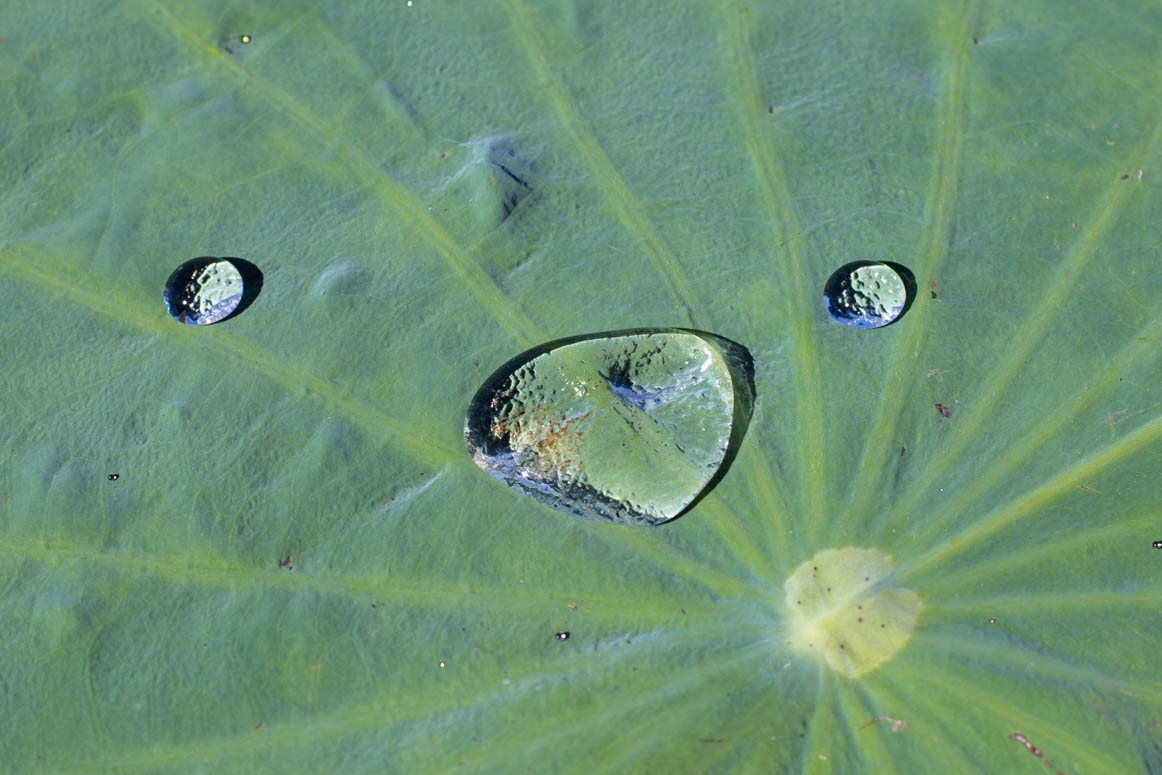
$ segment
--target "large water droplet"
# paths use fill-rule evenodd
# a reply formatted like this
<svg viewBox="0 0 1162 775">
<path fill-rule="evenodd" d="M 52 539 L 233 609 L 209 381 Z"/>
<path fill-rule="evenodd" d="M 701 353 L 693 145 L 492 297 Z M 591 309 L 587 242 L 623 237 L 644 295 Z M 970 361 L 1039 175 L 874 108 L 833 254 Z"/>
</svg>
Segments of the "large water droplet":
<svg viewBox="0 0 1162 775">
<path fill-rule="evenodd" d="M 712 334 L 680 329 L 640 329 L 571 338 L 541 345 L 514 358 L 492 374 L 475 395 L 468 410 L 465 433 L 467 446 L 478 466 L 507 485 L 543 503 L 576 516 L 626 524 L 658 524 L 679 516 L 718 482 L 728 469 L 749 423 L 754 401 L 753 362 L 745 347 Z"/>
<path fill-rule="evenodd" d="M 915 280 L 911 272 L 900 264 L 860 261 L 847 264 L 832 274 L 824 289 L 824 299 L 829 314 L 840 323 L 857 328 L 878 328 L 893 323 L 905 313 L 915 295 Z"/>
<path fill-rule="evenodd" d="M 171 274 L 166 283 L 163 297 L 168 313 L 180 322 L 192 325 L 209 325 L 238 314 L 250 304 L 261 288 L 263 275 L 253 264 L 242 259 L 233 258 L 199 257 L 183 263 Z"/>
</svg>

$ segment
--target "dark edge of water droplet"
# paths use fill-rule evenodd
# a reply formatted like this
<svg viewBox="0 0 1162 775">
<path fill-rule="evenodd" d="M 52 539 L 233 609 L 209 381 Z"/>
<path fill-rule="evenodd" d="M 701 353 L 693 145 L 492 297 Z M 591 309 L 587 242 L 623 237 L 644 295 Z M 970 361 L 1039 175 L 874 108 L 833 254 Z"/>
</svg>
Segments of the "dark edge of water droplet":
<svg viewBox="0 0 1162 775">
<path fill-rule="evenodd" d="M 540 344 L 517 355 L 492 372 L 470 400 L 465 422 L 465 445 L 470 455 L 474 456 L 480 451 L 491 457 L 509 447 L 507 436 L 493 442 L 488 424 L 489 407 L 493 399 L 501 395 L 510 376 L 527 363 L 555 349 L 580 342 L 619 337 L 681 333 L 695 335 L 721 351 L 731 376 L 734 398 L 731 433 L 723 459 L 715 474 L 685 508 L 669 519 L 638 523 L 610 520 L 613 524 L 643 524 L 654 526 L 670 523 L 687 513 L 709 493 L 723 478 L 737 454 L 750 422 L 756 398 L 753 357 L 745 346 L 716 334 L 696 329 L 672 327 L 624 329 L 565 337 Z M 576 514 L 566 508 L 567 513 Z"/>
<path fill-rule="evenodd" d="M 917 296 L 917 284 L 914 274 L 906 266 L 890 261 L 883 261 L 882 263 L 890 267 L 899 274 L 903 281 L 905 288 L 906 296 L 904 305 L 896 319 L 888 325 L 892 325 L 900 320 L 906 315 Z"/>
<path fill-rule="evenodd" d="M 689 504 L 671 519 L 655 524 L 668 524 L 692 510 L 726 475 L 738 453 L 752 418 L 756 397 L 754 360 L 748 349 L 739 343 L 713 333 L 682 328 L 685 332 L 695 334 L 717 346 L 724 357 L 731 377 L 734 395 L 734 408 L 731 427 L 731 433 L 725 454 L 716 472 Z"/>
<path fill-rule="evenodd" d="M 859 268 L 880 264 L 888 266 L 899 275 L 905 287 L 905 300 L 900 312 L 895 319 L 885 325 L 868 328 L 859 328 L 859 330 L 873 330 L 886 328 L 899 322 L 907 314 L 915 299 L 917 292 L 917 286 L 914 274 L 904 265 L 891 261 L 869 260 L 860 260 L 845 264 L 834 271 L 826 282 L 824 289 L 824 295 L 825 305 L 829 314 L 839 322 L 837 316 L 837 310 L 832 306 L 831 299 L 838 294 L 842 281 Z M 838 311 L 841 316 L 843 311 Z"/>
<path fill-rule="evenodd" d="M 234 318 L 241 314 L 252 304 L 262 290 L 264 279 L 264 275 L 256 265 L 244 259 L 236 257 L 221 257 L 221 259 L 230 262 L 239 272 L 243 281 L 243 294 L 238 306 L 220 322 L 225 322 Z"/>
</svg>

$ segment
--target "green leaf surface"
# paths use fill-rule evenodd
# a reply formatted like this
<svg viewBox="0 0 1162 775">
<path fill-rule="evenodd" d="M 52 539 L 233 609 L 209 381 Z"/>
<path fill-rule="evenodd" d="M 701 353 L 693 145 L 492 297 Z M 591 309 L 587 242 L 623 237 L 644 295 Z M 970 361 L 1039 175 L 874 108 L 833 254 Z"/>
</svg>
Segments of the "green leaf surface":
<svg viewBox="0 0 1162 775">
<path fill-rule="evenodd" d="M 1052 2 L 636 3 L 500 2 L 37 2 L 0 9 L 0 315 L 5 339 L 0 364 L 0 632 L 0 765 L 10 772 L 329 772 L 1160 773 L 1162 684 L 1159 678 L 1162 451 L 1159 193 L 1162 178 L 1161 11 L 1153 4 Z M 660 527 L 638 528 L 577 520 L 509 489 L 476 468 L 462 441 L 467 402 L 489 374 L 521 351 L 565 336 L 644 327 L 700 328 L 746 345 L 755 359 L 755 414 L 728 475 L 684 517 Z M 179 263 L 203 255 L 241 257 L 263 271 L 263 291 L 242 314 L 214 326 L 183 326 L 166 315 L 161 288 Z M 835 268 L 859 260 L 898 262 L 913 272 L 920 292 L 901 320 L 877 331 L 840 326 L 828 317 L 821 290 Z M 862 618 L 864 609 L 885 617 L 884 635 L 864 635 Z M 809 611 L 796 611 L 788 591 L 809 594 Z"/>
</svg>

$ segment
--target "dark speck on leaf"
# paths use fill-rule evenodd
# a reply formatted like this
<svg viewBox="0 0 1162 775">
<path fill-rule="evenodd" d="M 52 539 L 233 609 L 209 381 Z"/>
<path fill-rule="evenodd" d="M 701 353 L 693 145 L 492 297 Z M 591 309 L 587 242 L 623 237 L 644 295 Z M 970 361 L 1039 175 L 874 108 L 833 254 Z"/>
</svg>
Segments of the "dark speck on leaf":
<svg viewBox="0 0 1162 775">
<path fill-rule="evenodd" d="M 950 409 L 941 403 L 936 403 L 935 406 L 940 415 L 944 418 L 949 418 L 951 415 Z"/>
<path fill-rule="evenodd" d="M 975 45 L 979 43 L 978 37 L 974 36 L 972 39 L 973 44 Z"/>
<path fill-rule="evenodd" d="M 570 637 L 570 633 L 566 631 L 562 631 L 555 634 L 555 639 L 559 641 L 563 641 L 568 639 Z"/>
<path fill-rule="evenodd" d="M 1152 543 L 1152 547 L 1156 550 L 1162 550 L 1162 540 L 1157 540 Z"/>
<path fill-rule="evenodd" d="M 119 479 L 119 474 L 109 474 L 106 478 L 110 481 L 115 481 Z"/>
</svg>

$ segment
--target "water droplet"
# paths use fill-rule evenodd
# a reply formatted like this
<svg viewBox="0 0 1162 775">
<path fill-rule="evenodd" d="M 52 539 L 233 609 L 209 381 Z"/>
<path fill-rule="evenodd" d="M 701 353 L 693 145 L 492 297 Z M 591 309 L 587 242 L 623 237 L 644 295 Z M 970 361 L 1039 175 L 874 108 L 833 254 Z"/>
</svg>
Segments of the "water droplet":
<svg viewBox="0 0 1162 775">
<path fill-rule="evenodd" d="M 563 641 L 569 639 L 570 633 L 566 631 L 562 631 L 555 634 L 555 639 L 559 641 Z"/>
<path fill-rule="evenodd" d="M 251 36 L 247 34 L 242 34 L 240 37 L 240 42 L 243 44 L 248 44 L 251 40 Z"/>
<path fill-rule="evenodd" d="M 988 622 L 991 624 L 995 624 L 997 619 L 989 617 Z"/>
<path fill-rule="evenodd" d="M 1157 540 L 1152 543 L 1152 547 L 1157 550 L 1162 550 L 1162 540 Z"/>
<path fill-rule="evenodd" d="M 835 271 L 825 285 L 824 298 L 828 312 L 836 321 L 852 327 L 865 329 L 882 327 L 897 321 L 907 310 L 915 296 L 915 278 L 907 268 L 895 263 L 860 261 L 847 264 Z"/>
<path fill-rule="evenodd" d="M 661 524 L 684 513 L 725 475 L 749 423 L 754 400 L 753 361 L 744 347 L 714 334 L 680 329 L 639 329 L 578 337 L 547 343 L 515 357 L 491 375 L 473 398 L 467 414 L 464 438 L 477 466 L 514 489 L 552 507 L 580 517 L 625 524 Z"/>
<path fill-rule="evenodd" d="M 256 297 L 262 286 L 262 274 L 253 264 L 242 259 L 232 258 L 200 257 L 183 263 L 171 274 L 166 283 L 163 297 L 167 310 L 172 317 L 180 322 L 192 325 L 206 325 L 216 323 L 241 313 Z"/>
</svg>

